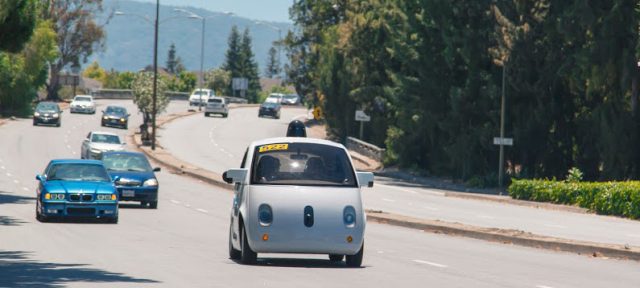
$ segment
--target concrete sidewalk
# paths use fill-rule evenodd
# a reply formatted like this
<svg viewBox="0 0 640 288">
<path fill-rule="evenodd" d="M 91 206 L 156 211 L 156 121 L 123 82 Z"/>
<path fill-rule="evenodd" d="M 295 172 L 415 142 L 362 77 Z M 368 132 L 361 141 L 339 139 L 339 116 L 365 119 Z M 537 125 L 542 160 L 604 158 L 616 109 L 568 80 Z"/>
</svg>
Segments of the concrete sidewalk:
<svg viewBox="0 0 640 288">
<path fill-rule="evenodd" d="M 387 213 L 380 211 L 367 211 L 368 219 L 372 221 L 400 226 L 409 227 L 437 233 L 441 233 L 530 247 L 541 248 L 589 255 L 597 257 L 601 256 L 627 259 L 640 260 L 640 248 L 626 245 L 616 245 L 551 237 L 533 234 L 517 230 L 480 227 L 458 223 L 447 222 L 436 220 L 428 220 Z M 167 168 L 174 173 L 191 177 L 200 181 L 226 189 L 231 192 L 233 186 L 224 182 L 220 174 L 198 167 L 176 158 L 158 143 L 155 151 L 146 146 L 142 145 L 139 135 L 131 135 L 131 143 L 155 162 Z M 448 191 L 445 196 L 487 201 L 491 201 L 517 205 L 539 207 L 545 204 L 533 202 L 514 200 L 506 196 L 488 195 Z M 179 118 L 194 114 L 198 112 L 183 112 L 162 117 L 158 122 L 159 127 L 169 122 Z M 583 210 L 575 210 L 571 207 L 561 205 L 547 204 L 551 206 L 541 208 L 583 213 L 587 212 Z M 351 156 L 355 160 L 361 155 Z"/>
</svg>

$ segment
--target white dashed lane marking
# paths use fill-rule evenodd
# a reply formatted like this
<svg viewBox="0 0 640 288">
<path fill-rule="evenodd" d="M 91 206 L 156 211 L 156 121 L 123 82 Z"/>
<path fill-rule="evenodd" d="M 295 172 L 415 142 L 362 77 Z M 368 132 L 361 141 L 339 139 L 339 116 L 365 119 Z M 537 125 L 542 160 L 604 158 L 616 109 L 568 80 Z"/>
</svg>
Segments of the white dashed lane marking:
<svg viewBox="0 0 640 288">
<path fill-rule="evenodd" d="M 12 177 L 12 174 L 10 173 L 6 173 L 7 178 L 8 177 Z"/>
<path fill-rule="evenodd" d="M 440 268 L 447 268 L 448 266 L 446 265 L 433 262 L 426 261 L 422 260 L 412 260 L 415 262 L 421 264 L 423 264 Z"/>
<path fill-rule="evenodd" d="M 177 205 L 181 204 L 181 202 L 176 200 L 170 200 L 170 202 L 172 202 L 174 204 L 179 204 Z"/>
<path fill-rule="evenodd" d="M 30 191 L 30 189 L 26 187 L 21 188 L 25 191 Z"/>
<path fill-rule="evenodd" d="M 196 211 L 204 213 L 208 213 L 208 211 L 207 210 L 198 208 L 197 210 L 196 208 Z"/>
<path fill-rule="evenodd" d="M 0 169 L 5 170 L 6 170 L 5 166 L 1 166 Z"/>
<path fill-rule="evenodd" d="M 383 201 L 390 202 L 397 202 L 395 200 L 386 198 L 382 198 Z"/>
<path fill-rule="evenodd" d="M 17 184 L 21 183 L 16 179 L 15 179 L 12 181 L 16 184 Z"/>
</svg>

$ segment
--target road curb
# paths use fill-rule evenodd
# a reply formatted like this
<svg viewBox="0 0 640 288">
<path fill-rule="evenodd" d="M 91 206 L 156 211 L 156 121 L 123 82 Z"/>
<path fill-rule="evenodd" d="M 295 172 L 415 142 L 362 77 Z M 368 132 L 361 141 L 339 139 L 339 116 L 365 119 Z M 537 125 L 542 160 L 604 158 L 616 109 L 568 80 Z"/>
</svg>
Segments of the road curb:
<svg viewBox="0 0 640 288">
<path fill-rule="evenodd" d="M 591 242 L 565 239 L 538 235 L 518 230 L 493 228 L 487 228 L 437 220 L 427 220 L 372 210 L 366 210 L 367 220 L 383 224 L 415 229 L 437 234 L 444 234 L 513 245 L 574 253 L 596 257 L 606 257 L 630 260 L 640 261 L 640 248 L 621 245 L 606 244 Z M 221 180 L 221 175 L 192 165 L 178 159 L 157 145 L 156 150 L 152 151 L 149 147 L 143 146 L 138 135 L 134 134 L 130 136 L 137 149 L 159 164 L 168 168 L 179 174 L 231 191 L 233 186 Z M 166 118 L 159 121 L 160 126 L 180 118 L 195 114 L 187 112 L 188 113 L 173 114 Z"/>
<path fill-rule="evenodd" d="M 367 220 L 379 223 L 421 230 L 432 233 L 439 234 L 444 234 L 488 241 L 534 248 L 575 253 L 582 255 L 587 255 L 593 257 L 606 257 L 619 259 L 640 261 L 640 248 L 621 245 L 606 244 L 584 241 L 572 240 L 538 235 L 523 231 L 510 229 L 488 228 L 473 226 L 457 223 L 446 222 L 435 220 L 427 220 L 392 214 L 379 211 L 367 210 Z"/>
</svg>

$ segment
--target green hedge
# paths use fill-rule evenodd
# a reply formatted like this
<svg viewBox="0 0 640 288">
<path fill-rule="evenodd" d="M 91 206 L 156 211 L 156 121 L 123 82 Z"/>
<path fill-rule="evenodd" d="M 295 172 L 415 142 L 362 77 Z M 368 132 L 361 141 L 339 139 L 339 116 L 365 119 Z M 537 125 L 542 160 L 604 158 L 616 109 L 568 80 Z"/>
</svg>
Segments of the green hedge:
<svg viewBox="0 0 640 288">
<path fill-rule="evenodd" d="M 546 180 L 519 180 L 513 179 L 511 184 L 508 189 L 509 195 L 515 199 L 529 200 L 541 202 L 550 202 L 560 204 L 576 205 L 594 211 L 599 214 L 623 216 L 633 219 L 640 219 L 640 181 L 612 182 L 569 182 Z"/>
</svg>

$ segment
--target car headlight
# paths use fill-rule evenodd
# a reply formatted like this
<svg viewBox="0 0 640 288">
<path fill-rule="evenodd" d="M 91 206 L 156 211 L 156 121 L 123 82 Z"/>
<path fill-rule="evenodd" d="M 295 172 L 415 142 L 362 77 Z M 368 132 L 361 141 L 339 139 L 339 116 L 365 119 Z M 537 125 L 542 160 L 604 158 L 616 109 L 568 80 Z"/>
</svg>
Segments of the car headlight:
<svg viewBox="0 0 640 288">
<path fill-rule="evenodd" d="M 158 182 L 157 179 L 153 178 L 152 178 L 150 179 L 149 179 L 145 181 L 144 180 L 143 186 L 148 187 L 153 187 L 158 186 Z"/>
<path fill-rule="evenodd" d="M 55 113 L 51 116 L 54 118 L 58 118 L 59 116 L 59 114 L 57 113 Z"/>
<path fill-rule="evenodd" d="M 117 200 L 117 196 L 114 194 L 98 194 L 96 198 L 97 200 L 102 201 L 113 201 Z"/>
<path fill-rule="evenodd" d="M 273 215 L 271 207 L 267 204 L 261 204 L 259 207 L 258 211 L 258 215 L 259 221 L 262 226 L 270 226 L 273 220 Z"/>
<path fill-rule="evenodd" d="M 345 225 L 350 228 L 355 226 L 356 220 L 356 212 L 353 206 L 347 206 L 344 208 L 343 215 L 343 220 Z"/>
<path fill-rule="evenodd" d="M 44 196 L 45 200 L 64 200 L 65 198 L 65 194 L 63 193 L 46 193 Z"/>
<path fill-rule="evenodd" d="M 90 152 L 95 153 L 101 153 L 103 152 L 99 149 L 94 148 L 90 148 Z"/>
<path fill-rule="evenodd" d="M 121 118 L 120 121 L 120 122 L 124 122 L 127 120 L 125 118 Z"/>
<path fill-rule="evenodd" d="M 108 118 L 109 117 L 105 116 L 104 115 L 103 120 L 108 120 Z"/>
<path fill-rule="evenodd" d="M 39 112 L 35 112 L 34 115 L 35 117 L 39 117 L 40 115 L 40 113 Z"/>
</svg>

